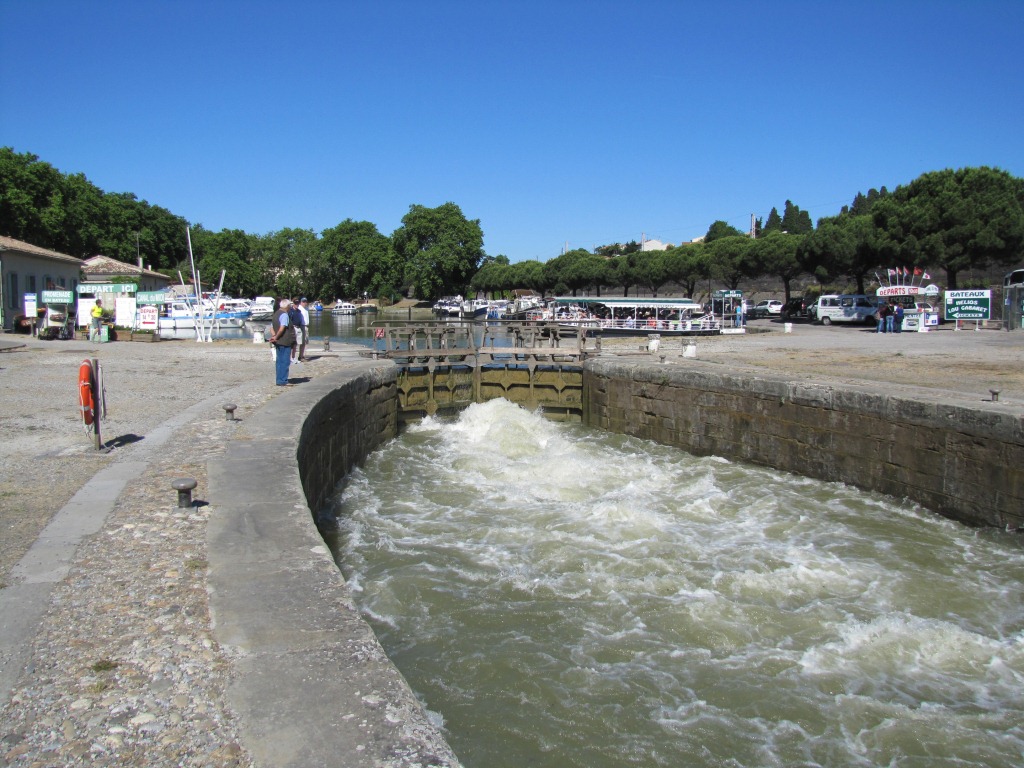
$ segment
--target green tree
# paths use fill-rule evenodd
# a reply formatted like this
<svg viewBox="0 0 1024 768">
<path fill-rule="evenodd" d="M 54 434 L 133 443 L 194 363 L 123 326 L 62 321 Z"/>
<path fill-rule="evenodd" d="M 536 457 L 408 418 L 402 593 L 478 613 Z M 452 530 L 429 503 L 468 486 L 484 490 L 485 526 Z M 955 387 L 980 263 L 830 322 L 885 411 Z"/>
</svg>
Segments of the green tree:
<svg viewBox="0 0 1024 768">
<path fill-rule="evenodd" d="M 785 201 L 784 211 L 781 222 L 781 231 L 791 234 L 808 234 L 814 229 L 809 214 L 798 207 L 789 200 Z"/>
<path fill-rule="evenodd" d="M 782 218 L 778 214 L 777 208 L 773 207 L 761 231 L 760 236 L 765 236 L 773 232 L 783 232 Z"/>
<path fill-rule="evenodd" d="M 876 271 L 883 256 L 883 245 L 871 216 L 863 215 L 842 215 L 821 219 L 816 230 L 804 237 L 797 250 L 797 259 L 805 271 L 812 273 L 822 286 L 841 277 L 846 277 L 856 282 L 858 293 L 864 293 L 868 279 Z"/>
<path fill-rule="evenodd" d="M 680 286 L 687 297 L 694 297 L 697 290 L 698 283 L 707 281 L 711 274 L 707 248 L 703 243 L 691 243 L 678 246 L 665 252 L 666 264 L 669 280 L 676 283 Z"/>
<path fill-rule="evenodd" d="M 12 147 L 1 147 L 0 152 L 0 234 L 35 244 L 42 247 L 60 250 L 65 245 L 62 241 L 64 212 L 60 193 L 62 180 L 60 172 L 48 163 L 41 162 L 37 156 L 29 153 L 15 153 Z"/>
<path fill-rule="evenodd" d="M 779 231 L 774 231 L 753 241 L 751 248 L 751 256 L 752 268 L 757 272 L 773 275 L 780 278 L 783 284 L 785 299 L 788 303 L 791 296 L 791 282 L 804 272 L 804 268 L 797 256 L 798 249 L 805 236 L 789 234 L 785 234 Z"/>
<path fill-rule="evenodd" d="M 897 263 L 937 265 L 946 271 L 948 288 L 956 288 L 958 273 L 967 269 L 983 269 L 993 264 L 1008 264 L 1018 261 L 1024 248 L 1024 181 L 998 169 L 987 167 L 972 167 L 925 173 L 906 186 L 899 187 L 889 196 L 875 202 L 871 209 L 871 216 Z"/>
<path fill-rule="evenodd" d="M 446 294 L 463 293 L 476 272 L 483 257 L 483 233 L 478 220 L 467 220 L 457 204 L 449 202 L 434 209 L 414 204 L 402 220 L 402 225 L 392 235 L 393 248 L 404 265 L 405 281 L 420 299 L 432 300 Z"/>
<path fill-rule="evenodd" d="M 550 260 L 545 265 L 546 279 L 549 285 L 564 285 L 575 297 L 578 290 L 588 288 L 593 286 L 599 289 L 602 284 L 606 284 L 607 276 L 606 260 L 583 249 L 575 249 Z"/>
<path fill-rule="evenodd" d="M 526 260 L 510 265 L 511 273 L 508 284 L 509 289 L 528 289 L 544 296 L 551 286 L 547 281 L 545 264 L 537 260 Z"/>
<path fill-rule="evenodd" d="M 193 252 L 199 270 L 205 282 L 219 281 L 222 270 L 225 274 L 223 286 L 226 293 L 237 296 L 254 297 L 266 289 L 260 282 L 258 269 L 254 266 L 255 244 L 257 238 L 237 229 L 232 230 L 224 229 L 217 234 L 206 230 L 200 224 L 191 229 L 191 237 Z"/>
<path fill-rule="evenodd" d="M 724 237 L 745 236 L 743 232 L 724 221 L 719 220 L 712 223 L 704 238 L 704 243 L 709 243 Z"/>
<path fill-rule="evenodd" d="M 635 252 L 618 256 L 610 260 L 607 266 L 609 277 L 609 284 L 623 288 L 623 297 L 627 297 L 631 287 L 639 283 L 641 277 L 639 269 L 639 254 Z"/>
<path fill-rule="evenodd" d="M 743 279 L 752 276 L 752 246 L 756 241 L 742 234 L 715 239 L 710 243 L 706 243 L 711 269 L 713 276 L 721 280 L 729 289 L 736 290 Z"/>
<path fill-rule="evenodd" d="M 312 270 L 314 288 L 310 289 L 312 293 L 327 300 L 343 297 L 357 297 L 366 292 L 376 296 L 387 295 L 397 290 L 402 278 L 401 266 L 396 258 L 389 238 L 381 233 L 372 222 L 347 219 L 333 227 L 322 232 L 320 258 Z"/>
<path fill-rule="evenodd" d="M 639 254 L 637 261 L 637 271 L 639 283 L 649 290 L 653 296 L 657 297 L 659 289 L 671 280 L 670 269 L 670 260 L 667 256 L 668 251 L 649 251 Z"/>
</svg>

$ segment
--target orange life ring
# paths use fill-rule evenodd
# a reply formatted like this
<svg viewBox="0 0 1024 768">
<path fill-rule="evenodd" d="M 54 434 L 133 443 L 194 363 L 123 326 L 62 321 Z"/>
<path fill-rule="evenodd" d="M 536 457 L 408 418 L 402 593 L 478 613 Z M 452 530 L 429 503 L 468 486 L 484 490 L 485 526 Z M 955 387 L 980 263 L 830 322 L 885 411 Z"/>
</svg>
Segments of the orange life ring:
<svg viewBox="0 0 1024 768">
<path fill-rule="evenodd" d="M 93 373 L 93 367 L 89 359 L 82 362 L 79 371 L 79 397 L 81 413 L 85 426 L 89 427 L 94 423 L 95 417 L 95 405 Z"/>
</svg>

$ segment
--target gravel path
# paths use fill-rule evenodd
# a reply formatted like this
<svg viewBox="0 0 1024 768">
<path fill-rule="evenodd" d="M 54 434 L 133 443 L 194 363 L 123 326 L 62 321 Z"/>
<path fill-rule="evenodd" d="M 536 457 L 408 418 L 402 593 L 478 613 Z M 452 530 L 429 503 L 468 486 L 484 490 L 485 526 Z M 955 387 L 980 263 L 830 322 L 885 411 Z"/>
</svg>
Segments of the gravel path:
<svg viewBox="0 0 1024 768">
<path fill-rule="evenodd" d="M 223 701 L 230 662 L 212 639 L 206 587 L 206 521 L 217 510 L 203 503 L 207 464 L 244 425 L 246 417 L 279 391 L 273 384 L 273 365 L 267 345 L 224 342 L 203 345 L 185 341 L 105 344 L 28 341 L 26 347 L 1 354 L 0 375 L 6 392 L 20 393 L 0 401 L 3 467 L 0 550 L 4 588 L 11 593 L 23 586 L 19 560 L 57 511 L 101 469 L 139 468 L 119 492 L 99 532 L 83 541 L 66 576 L 53 587 L 21 675 L 0 711 L 0 766 L 243 766 L 252 764 L 237 738 L 233 715 Z M 118 447 L 97 453 L 77 417 L 77 368 L 85 357 L 98 357 L 104 370 L 109 416 L 102 429 L 103 440 Z M 313 353 L 311 362 L 293 369 L 292 382 L 336 370 L 359 352 L 350 348 L 336 353 Z M 193 508 L 179 509 L 170 482 L 181 475 L 198 479 Z M 228 422 L 221 405 L 229 399 L 237 405 L 236 421 Z M 170 433 L 157 447 L 158 435 Z"/>
</svg>

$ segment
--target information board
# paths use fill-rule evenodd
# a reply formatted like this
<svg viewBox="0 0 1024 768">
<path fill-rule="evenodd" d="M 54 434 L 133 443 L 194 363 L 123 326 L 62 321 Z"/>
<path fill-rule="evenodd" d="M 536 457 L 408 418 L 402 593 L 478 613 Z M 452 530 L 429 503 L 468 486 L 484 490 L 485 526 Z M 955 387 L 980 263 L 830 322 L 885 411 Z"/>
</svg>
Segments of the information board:
<svg viewBox="0 0 1024 768">
<path fill-rule="evenodd" d="M 41 302 L 46 305 L 53 304 L 70 304 L 74 303 L 74 295 L 73 291 L 67 290 L 43 290 L 41 293 Z"/>
<path fill-rule="evenodd" d="M 979 290 L 958 290 L 945 292 L 945 317 L 949 320 L 989 320 L 991 315 L 991 290 Z"/>
</svg>

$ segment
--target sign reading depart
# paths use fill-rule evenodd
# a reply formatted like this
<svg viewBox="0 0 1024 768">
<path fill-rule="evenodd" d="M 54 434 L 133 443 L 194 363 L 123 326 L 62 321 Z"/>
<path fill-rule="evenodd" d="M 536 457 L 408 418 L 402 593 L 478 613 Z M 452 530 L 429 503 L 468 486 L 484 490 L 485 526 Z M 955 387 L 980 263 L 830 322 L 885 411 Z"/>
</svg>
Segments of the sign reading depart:
<svg viewBox="0 0 1024 768">
<path fill-rule="evenodd" d="M 991 290 L 956 290 L 945 292 L 945 318 L 951 320 L 989 320 L 991 313 Z"/>
</svg>

